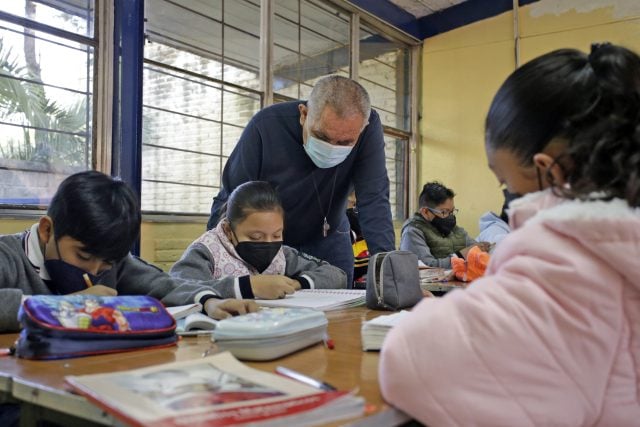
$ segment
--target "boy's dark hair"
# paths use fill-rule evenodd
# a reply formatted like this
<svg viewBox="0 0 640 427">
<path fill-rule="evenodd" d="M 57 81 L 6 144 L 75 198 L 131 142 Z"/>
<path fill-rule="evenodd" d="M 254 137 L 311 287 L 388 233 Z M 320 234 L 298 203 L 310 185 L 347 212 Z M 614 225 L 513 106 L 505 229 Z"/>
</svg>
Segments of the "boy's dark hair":
<svg viewBox="0 0 640 427">
<path fill-rule="evenodd" d="M 132 190 L 122 181 L 96 171 L 85 171 L 69 176 L 61 183 L 51 201 L 47 214 L 52 218 L 54 237 L 58 239 L 68 236 L 81 242 L 88 253 L 108 261 L 115 261 L 127 255 L 138 236 L 140 228 L 141 215 L 137 199 Z"/>
<path fill-rule="evenodd" d="M 226 204 L 226 209 L 221 220 L 225 217 L 234 231 L 237 225 L 241 222 L 250 214 L 254 212 L 275 211 L 283 212 L 282 205 L 275 189 L 267 181 L 249 181 L 238 186 L 230 195 Z"/>
<path fill-rule="evenodd" d="M 455 197 L 455 192 L 436 181 L 425 184 L 419 197 L 419 208 L 426 207 L 434 208 L 447 200 Z"/>
<path fill-rule="evenodd" d="M 587 198 L 595 191 L 604 192 L 607 196 L 625 198 L 630 206 L 640 206 L 640 73 L 640 57 L 629 49 L 609 44 L 593 44 L 589 55 L 573 49 L 557 50 L 541 56 L 525 64 L 513 72 L 502 85 L 493 99 L 485 124 L 485 141 L 489 149 L 506 149 L 519 158 L 523 166 L 532 165 L 534 154 L 541 152 L 554 137 L 569 141 L 567 153 L 557 161 L 565 171 L 571 189 L 555 187 L 556 191 L 567 197 Z M 551 174 L 545 177 L 553 184 Z"/>
</svg>

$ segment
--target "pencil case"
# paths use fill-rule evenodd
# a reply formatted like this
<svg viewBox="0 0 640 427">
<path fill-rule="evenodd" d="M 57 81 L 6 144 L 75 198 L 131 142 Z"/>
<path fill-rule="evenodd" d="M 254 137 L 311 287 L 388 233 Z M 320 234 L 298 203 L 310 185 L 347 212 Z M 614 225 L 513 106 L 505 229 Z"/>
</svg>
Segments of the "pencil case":
<svg viewBox="0 0 640 427">
<path fill-rule="evenodd" d="M 324 313 L 320 311 L 306 308 L 262 308 L 260 311 L 241 316 L 228 318 L 218 322 L 212 336 L 220 349 L 229 351 L 239 359 L 258 361 L 275 359 L 322 341 L 326 338 L 326 334 L 328 321 Z"/>
<path fill-rule="evenodd" d="M 39 295 L 30 297 L 23 302 L 18 315 L 23 328 L 16 344 L 16 354 L 20 357 L 28 359 L 57 359 L 126 351 L 145 348 L 170 346 L 176 344 L 175 321 L 158 299 L 147 296 L 113 296 L 69 295 L 59 296 Z"/>
</svg>

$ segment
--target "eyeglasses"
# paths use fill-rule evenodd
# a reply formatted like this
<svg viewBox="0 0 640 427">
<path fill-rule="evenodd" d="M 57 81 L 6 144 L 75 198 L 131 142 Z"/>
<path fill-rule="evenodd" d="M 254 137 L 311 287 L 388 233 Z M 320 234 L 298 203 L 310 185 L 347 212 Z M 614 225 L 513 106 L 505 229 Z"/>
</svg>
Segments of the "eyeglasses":
<svg viewBox="0 0 640 427">
<path fill-rule="evenodd" d="M 455 208 L 451 211 L 447 210 L 440 210 L 432 208 L 427 207 L 428 210 L 435 214 L 444 218 L 448 217 L 453 214 L 455 217 L 459 211 L 459 209 Z"/>
</svg>

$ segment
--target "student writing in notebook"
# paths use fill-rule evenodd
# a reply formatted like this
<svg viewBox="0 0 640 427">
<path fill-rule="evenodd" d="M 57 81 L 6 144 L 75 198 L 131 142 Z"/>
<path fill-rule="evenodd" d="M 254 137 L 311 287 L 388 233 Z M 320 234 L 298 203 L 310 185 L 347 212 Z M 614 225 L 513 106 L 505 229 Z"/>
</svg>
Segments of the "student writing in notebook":
<svg viewBox="0 0 640 427">
<path fill-rule="evenodd" d="M 229 196 L 225 213 L 215 228 L 206 232 L 188 247 L 180 260 L 171 268 L 170 273 L 173 277 L 183 280 L 207 281 L 216 292 L 225 298 L 266 299 L 283 298 L 299 289 L 320 288 L 346 288 L 346 274 L 338 268 L 316 258 L 283 245 L 284 212 L 276 192 L 269 183 L 262 181 L 251 181 L 238 186 Z"/>
<path fill-rule="evenodd" d="M 557 50 L 537 58 L 515 70 L 497 92 L 486 119 L 486 152 L 490 168 L 509 191 L 525 195 L 509 205 L 509 220 L 513 231 L 497 246 L 485 275 L 463 291 L 455 291 L 440 299 L 425 299 L 391 331 L 383 344 L 380 367 L 381 390 L 385 399 L 427 425 L 544 426 L 638 426 L 640 403 L 638 396 L 640 348 L 640 146 L 640 57 L 627 49 L 607 44 L 593 46 L 590 55 L 571 49 Z"/>
<path fill-rule="evenodd" d="M 0 332 L 20 330 L 17 313 L 23 300 L 33 295 L 87 294 L 108 296 L 115 295 L 148 295 L 158 298 L 166 305 L 179 305 L 197 302 L 203 303 L 206 314 L 216 318 L 257 310 L 257 306 L 247 301 L 233 300 L 222 300 L 215 290 L 194 281 L 175 281 L 159 269 L 130 254 L 129 250 L 139 233 L 141 215 L 135 195 L 125 183 L 97 171 L 88 171 L 71 175 L 62 182 L 53 197 L 45 215 L 27 231 L 17 234 L 0 236 Z"/>
</svg>

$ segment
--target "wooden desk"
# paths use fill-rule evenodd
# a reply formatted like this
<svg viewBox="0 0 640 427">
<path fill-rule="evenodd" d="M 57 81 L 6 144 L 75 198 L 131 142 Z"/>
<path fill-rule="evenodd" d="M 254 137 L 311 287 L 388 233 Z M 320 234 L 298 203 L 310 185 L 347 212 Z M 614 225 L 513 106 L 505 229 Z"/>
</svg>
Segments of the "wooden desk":
<svg viewBox="0 0 640 427">
<path fill-rule="evenodd" d="M 10 391 L 13 397 L 32 406 L 22 411 L 23 417 L 31 417 L 36 410 L 45 408 L 95 423 L 109 425 L 119 425 L 116 420 L 81 397 L 71 393 L 64 382 L 64 376 L 121 371 L 176 361 L 191 360 L 215 353 L 218 349 L 207 336 L 183 338 L 177 346 L 165 349 L 145 350 L 87 357 L 47 361 L 33 361 L 10 357 L 0 357 L 0 391 Z M 268 362 L 244 362 L 255 368 L 273 372 L 276 366 L 282 365 L 331 384 L 341 390 L 357 390 L 357 394 L 363 396 L 369 404 L 375 406 L 375 412 L 385 411 L 390 414 L 388 406 L 383 403 L 378 384 L 378 352 L 363 352 L 361 348 L 360 330 L 361 322 L 385 313 L 360 307 L 326 313 L 329 320 L 328 332 L 335 344 L 335 349 L 330 350 L 319 344 L 280 359 Z M 16 339 L 16 334 L 0 335 L 0 347 L 10 346 Z M 33 420 L 21 420 L 25 426 Z M 34 422 L 40 414 L 33 416 Z M 396 415 L 389 414 L 394 420 Z"/>
</svg>

